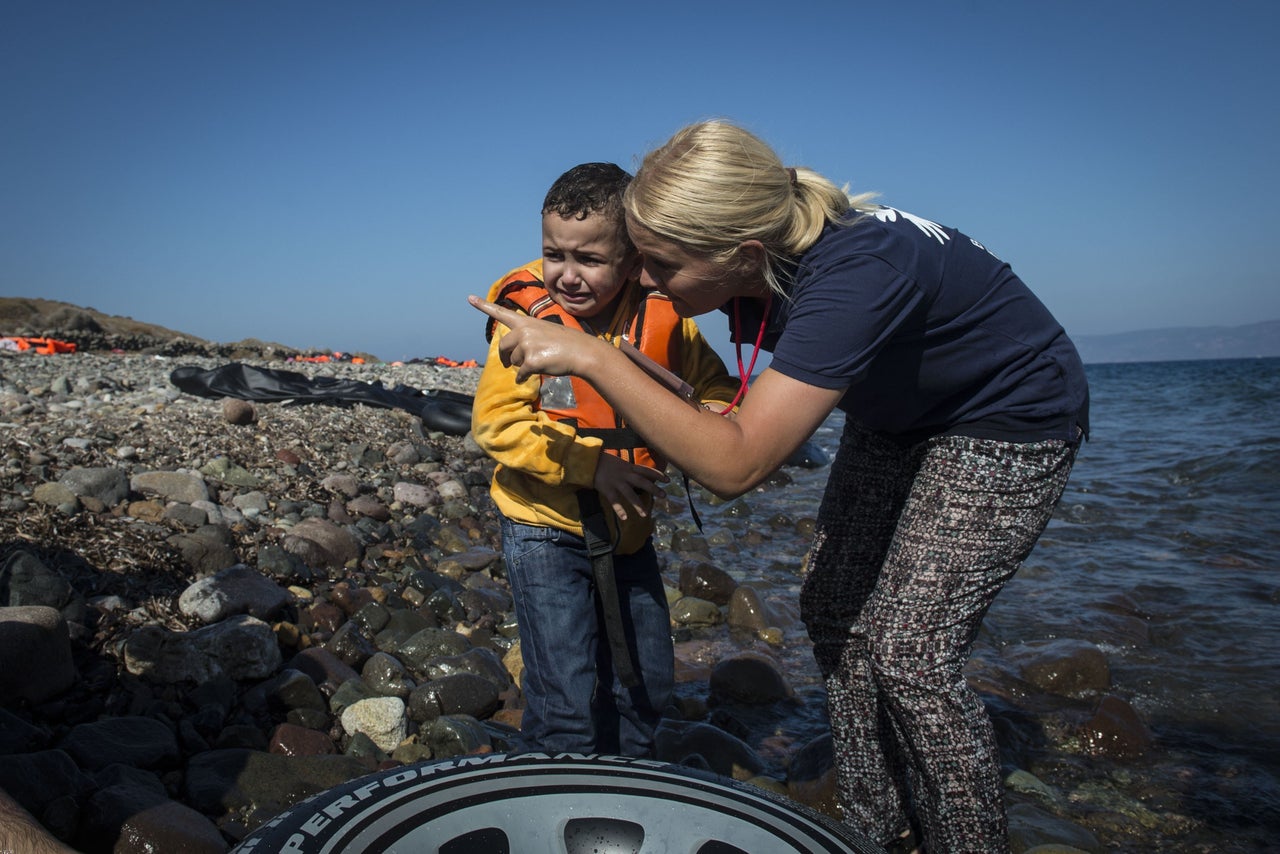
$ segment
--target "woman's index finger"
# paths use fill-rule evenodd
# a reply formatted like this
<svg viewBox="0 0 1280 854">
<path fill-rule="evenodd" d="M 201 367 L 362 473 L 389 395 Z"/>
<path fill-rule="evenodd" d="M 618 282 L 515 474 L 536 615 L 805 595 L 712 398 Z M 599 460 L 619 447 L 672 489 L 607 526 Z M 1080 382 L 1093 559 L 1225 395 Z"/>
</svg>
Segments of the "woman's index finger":
<svg viewBox="0 0 1280 854">
<path fill-rule="evenodd" d="M 522 314 L 488 301 L 476 295 L 471 295 L 467 298 L 470 305 L 500 323 L 510 328 L 520 321 Z"/>
</svg>

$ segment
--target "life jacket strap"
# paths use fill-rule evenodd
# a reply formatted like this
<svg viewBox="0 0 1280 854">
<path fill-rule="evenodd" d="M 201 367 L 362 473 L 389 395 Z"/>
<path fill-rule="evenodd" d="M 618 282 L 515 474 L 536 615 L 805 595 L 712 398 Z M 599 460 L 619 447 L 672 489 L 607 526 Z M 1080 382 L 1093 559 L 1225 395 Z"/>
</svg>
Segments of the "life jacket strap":
<svg viewBox="0 0 1280 854">
<path fill-rule="evenodd" d="M 589 438 L 597 438 L 601 440 L 603 448 L 609 450 L 627 450 L 645 446 L 644 442 L 634 430 L 628 427 L 610 428 L 588 428 L 574 426 L 579 436 Z"/>
<path fill-rule="evenodd" d="M 600 602 L 615 674 L 625 688 L 634 688 L 640 684 L 631 650 L 627 641 L 613 563 L 613 549 L 602 505 L 596 490 L 582 489 L 577 491 L 585 539 L 596 589 Z"/>
</svg>

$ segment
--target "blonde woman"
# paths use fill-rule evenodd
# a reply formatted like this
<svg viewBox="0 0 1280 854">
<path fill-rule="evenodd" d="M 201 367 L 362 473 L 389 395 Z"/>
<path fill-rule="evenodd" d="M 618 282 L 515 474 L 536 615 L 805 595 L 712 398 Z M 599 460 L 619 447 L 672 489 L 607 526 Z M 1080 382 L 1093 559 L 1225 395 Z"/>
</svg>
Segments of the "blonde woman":
<svg viewBox="0 0 1280 854">
<path fill-rule="evenodd" d="M 1031 551 L 1061 495 L 1087 424 L 1088 387 L 1079 355 L 1064 330 L 1007 264 L 953 228 L 848 194 L 812 169 L 786 166 L 763 140 L 728 122 L 705 122 L 685 128 L 645 158 L 625 197 L 629 233 L 644 257 L 641 282 L 666 294 L 684 317 L 725 309 L 735 340 L 773 353 L 733 419 L 688 406 L 616 351 L 589 336 L 519 316 L 473 297 L 472 304 L 511 329 L 498 356 L 521 374 L 575 375 L 593 384 L 652 446 L 697 481 L 722 496 L 736 496 L 758 485 L 838 407 L 846 424 L 821 507 L 800 605 L 827 688 L 844 821 L 885 845 L 902 845 L 917 827 L 927 851 L 1008 851 L 996 743 L 982 702 L 966 685 L 962 670 L 987 607 Z"/>
</svg>

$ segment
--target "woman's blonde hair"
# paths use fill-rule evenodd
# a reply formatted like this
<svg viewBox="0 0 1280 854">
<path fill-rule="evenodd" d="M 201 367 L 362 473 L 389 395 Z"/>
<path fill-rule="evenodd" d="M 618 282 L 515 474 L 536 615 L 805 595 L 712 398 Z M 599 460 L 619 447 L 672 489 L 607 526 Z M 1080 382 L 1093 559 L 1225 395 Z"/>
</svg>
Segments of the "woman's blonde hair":
<svg viewBox="0 0 1280 854">
<path fill-rule="evenodd" d="M 742 261 L 737 252 L 744 241 L 759 240 L 770 259 L 763 272 L 769 287 L 778 292 L 783 292 L 777 276 L 780 262 L 803 253 L 817 241 L 824 227 L 852 210 L 870 211 L 872 194 L 853 196 L 818 173 L 805 167 L 788 168 L 765 142 L 744 129 L 725 121 L 706 121 L 682 128 L 665 144 L 647 154 L 623 198 L 628 217 L 654 235 L 725 266 L 730 275 Z"/>
</svg>

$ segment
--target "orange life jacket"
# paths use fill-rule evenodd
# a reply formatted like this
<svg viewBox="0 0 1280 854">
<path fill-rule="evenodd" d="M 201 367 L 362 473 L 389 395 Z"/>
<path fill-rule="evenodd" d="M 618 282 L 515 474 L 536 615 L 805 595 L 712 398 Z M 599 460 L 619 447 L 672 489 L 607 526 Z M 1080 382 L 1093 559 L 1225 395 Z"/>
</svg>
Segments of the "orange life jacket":
<svg viewBox="0 0 1280 854">
<path fill-rule="evenodd" d="M 581 436 L 600 438 L 606 451 L 634 463 L 665 471 L 666 461 L 653 452 L 591 385 L 578 377 L 544 377 L 542 395 L 536 407 L 555 420 L 572 424 Z M 639 302 L 625 294 L 617 310 L 630 310 L 621 331 L 622 336 L 644 354 L 664 368 L 679 373 L 681 365 L 682 321 L 667 297 L 657 291 L 644 290 Z M 599 332 L 583 323 L 556 304 L 549 295 L 542 280 L 541 259 L 509 272 L 494 284 L 488 296 L 491 302 L 546 320 L 594 334 Z M 486 328 L 486 338 L 491 340 L 496 322 L 490 319 Z"/>
<path fill-rule="evenodd" d="M 6 336 L 6 340 L 13 341 L 19 351 L 33 350 L 41 354 L 76 353 L 77 345 L 73 342 L 67 342 L 45 337 Z"/>
<path fill-rule="evenodd" d="M 473 359 L 461 360 L 456 360 L 443 356 L 436 356 L 432 361 L 433 364 L 444 367 L 479 367 L 479 362 Z"/>
</svg>

